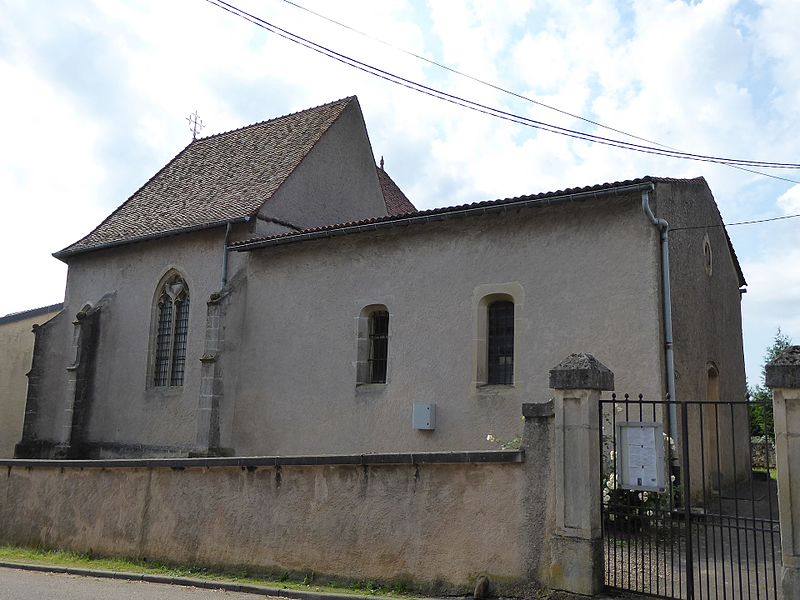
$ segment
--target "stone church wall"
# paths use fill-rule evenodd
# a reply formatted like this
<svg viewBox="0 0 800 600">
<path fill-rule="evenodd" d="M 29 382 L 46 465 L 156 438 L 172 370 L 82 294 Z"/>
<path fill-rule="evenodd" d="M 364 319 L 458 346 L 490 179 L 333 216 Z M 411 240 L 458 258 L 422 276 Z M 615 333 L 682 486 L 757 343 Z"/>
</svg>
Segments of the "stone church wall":
<svg viewBox="0 0 800 600">
<path fill-rule="evenodd" d="M 547 368 L 578 348 L 600 357 L 617 375 L 617 390 L 656 399 L 665 395 L 658 232 L 643 215 L 638 192 L 541 208 L 508 209 L 501 214 L 430 222 L 230 254 L 228 283 L 220 295 L 224 228 L 169 237 L 72 257 L 63 314 L 41 332 L 49 338 L 37 376 L 38 412 L 30 427 L 34 438 L 55 446 L 67 443 L 81 371 L 78 314 L 99 310 L 99 337 L 93 352 L 92 382 L 82 395 L 81 455 L 89 457 L 181 456 L 218 453 L 242 456 L 479 450 L 497 448 L 487 437 L 512 442 L 521 432 L 518 407 L 522 402 L 546 402 L 550 396 L 546 379 Z M 737 287 L 720 229 L 710 233 L 717 262 L 707 297 L 693 289 L 697 257 L 675 237 L 676 353 L 679 357 L 679 391 L 704 376 L 708 360 L 716 363 L 726 380 L 725 394 L 738 390 L 741 376 L 741 329 Z M 186 278 L 191 298 L 185 381 L 181 387 L 154 388 L 150 380 L 156 285 L 171 268 Z M 500 295 L 514 301 L 514 385 L 486 385 L 480 370 L 485 356 L 485 299 Z M 363 309 L 383 305 L 389 312 L 387 383 L 358 384 Z M 412 429 L 411 412 L 414 401 L 435 405 L 435 429 Z M 708 200 L 697 195 L 699 208 L 690 208 L 684 220 L 707 218 Z M 242 225 L 233 240 L 253 234 Z"/>
<path fill-rule="evenodd" d="M 679 401 L 743 401 L 747 392 L 744 362 L 741 317 L 741 305 L 749 297 L 738 293 L 739 281 L 720 216 L 708 187 L 702 181 L 684 185 L 666 184 L 658 187 L 656 202 L 657 212 L 670 223 L 670 268 L 673 303 L 674 342 L 677 396 Z M 727 450 L 720 455 L 720 470 L 723 480 L 730 480 L 735 470 L 740 481 L 749 478 L 750 455 L 747 444 L 734 445 L 732 439 L 718 439 L 719 433 L 713 423 L 719 420 L 720 431 L 734 431 L 736 439 L 749 439 L 750 431 L 748 412 L 744 406 L 728 410 L 710 406 L 704 409 L 704 432 L 700 431 L 699 418 L 693 417 L 688 437 L 692 442 L 693 473 L 705 472 L 707 489 L 715 489 L 718 485 L 714 470 L 702 467 L 701 437 L 711 447 L 721 446 Z M 700 501 L 701 491 L 698 485 L 696 500 Z M 665 196 L 669 201 L 659 202 Z"/>
<path fill-rule="evenodd" d="M 76 256 L 70 260 L 64 311 L 58 321 L 48 325 L 46 348 L 39 363 L 40 385 L 37 394 L 39 412 L 31 426 L 35 444 L 52 447 L 42 455 L 53 456 L 53 449 L 73 456 L 77 448 L 66 448 L 73 441 L 84 446 L 77 455 L 97 457 L 171 455 L 186 455 L 194 446 L 197 427 L 196 417 L 200 382 L 200 358 L 203 354 L 207 305 L 210 295 L 220 289 L 224 232 L 224 228 L 147 242 Z M 185 279 L 191 294 L 185 382 L 181 387 L 158 388 L 151 386 L 149 365 L 154 323 L 154 302 L 158 281 L 171 269 L 176 269 Z M 84 395 L 81 440 L 70 440 L 72 412 L 76 396 L 76 382 L 70 379 L 80 373 L 87 359 L 94 362 Z M 77 318 L 88 309 L 89 313 L 98 312 L 99 333 L 92 348 L 82 348 L 81 328 L 87 323 Z M 241 266 L 243 256 L 230 256 L 229 272 L 234 275 Z"/>
<path fill-rule="evenodd" d="M 489 433 L 502 440 L 513 440 L 521 430 L 519 403 L 548 401 L 547 368 L 569 353 L 581 348 L 601 358 L 618 376 L 618 389 L 660 398 L 663 393 L 658 234 L 643 215 L 638 193 L 631 196 L 536 209 L 510 210 L 504 214 L 444 221 L 250 251 L 247 276 L 246 314 L 237 361 L 238 381 L 225 383 L 225 398 L 235 398 L 233 438 L 227 445 L 240 455 L 413 451 L 436 451 L 457 448 L 476 450 L 497 447 L 486 439 Z M 478 319 L 483 297 L 501 292 L 515 299 L 514 385 L 482 385 L 477 376 L 480 330 Z M 358 320 L 363 308 L 372 305 L 386 305 L 389 315 L 388 383 L 357 385 Z M 413 402 L 435 403 L 436 429 L 429 431 L 411 429 Z"/>
</svg>

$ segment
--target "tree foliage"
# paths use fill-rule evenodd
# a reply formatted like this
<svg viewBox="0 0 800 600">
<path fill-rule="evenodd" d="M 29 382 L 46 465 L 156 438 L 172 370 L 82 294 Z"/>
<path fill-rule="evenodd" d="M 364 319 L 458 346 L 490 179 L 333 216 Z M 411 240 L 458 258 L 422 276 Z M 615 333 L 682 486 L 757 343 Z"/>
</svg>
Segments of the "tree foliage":
<svg viewBox="0 0 800 600">
<path fill-rule="evenodd" d="M 765 384 L 766 371 L 765 370 L 766 364 L 774 359 L 791 344 L 791 339 L 778 329 L 772 344 L 767 348 L 762 367 L 760 384 L 752 388 L 748 386 L 749 397 L 752 403 L 749 407 L 751 423 L 751 436 L 767 436 L 774 439 L 774 427 L 772 397 L 772 392 Z"/>
</svg>

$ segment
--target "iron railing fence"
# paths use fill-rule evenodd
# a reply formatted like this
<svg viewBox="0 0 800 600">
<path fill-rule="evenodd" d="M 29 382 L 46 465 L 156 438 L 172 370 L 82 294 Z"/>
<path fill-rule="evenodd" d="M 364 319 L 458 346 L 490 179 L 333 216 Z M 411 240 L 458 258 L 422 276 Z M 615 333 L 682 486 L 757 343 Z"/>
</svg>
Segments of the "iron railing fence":
<svg viewBox="0 0 800 600">
<path fill-rule="evenodd" d="M 679 433 L 677 442 L 668 434 L 668 401 L 614 396 L 600 401 L 600 428 L 605 579 L 607 588 L 681 600 L 779 600 L 780 534 L 772 441 L 775 437 L 770 417 L 755 423 L 753 417 L 771 412 L 771 403 L 749 401 L 681 401 L 677 406 Z M 652 431 L 666 431 L 662 436 L 664 466 L 661 487 L 656 490 L 637 485 L 625 487 L 620 452 L 630 451 L 619 439 L 622 429 L 636 423 L 653 427 Z M 761 453 L 754 462 L 754 447 Z"/>
</svg>

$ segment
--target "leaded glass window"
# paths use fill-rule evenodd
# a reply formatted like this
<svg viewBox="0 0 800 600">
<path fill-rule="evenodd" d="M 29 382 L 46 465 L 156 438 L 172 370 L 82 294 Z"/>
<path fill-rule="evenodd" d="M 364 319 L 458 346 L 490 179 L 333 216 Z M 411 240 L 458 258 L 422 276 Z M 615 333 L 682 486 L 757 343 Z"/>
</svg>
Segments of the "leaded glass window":
<svg viewBox="0 0 800 600">
<path fill-rule="evenodd" d="M 152 383 L 155 387 L 178 386 L 183 385 L 188 331 L 189 311 L 190 304 L 188 287 L 181 277 L 174 274 L 164 282 L 159 290 L 157 301 L 157 320 L 153 377 Z"/>
</svg>

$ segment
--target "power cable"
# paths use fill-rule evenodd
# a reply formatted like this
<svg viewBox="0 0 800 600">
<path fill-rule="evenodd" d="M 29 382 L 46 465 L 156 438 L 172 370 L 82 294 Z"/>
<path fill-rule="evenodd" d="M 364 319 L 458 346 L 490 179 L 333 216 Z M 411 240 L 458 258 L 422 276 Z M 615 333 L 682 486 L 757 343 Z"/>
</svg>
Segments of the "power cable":
<svg viewBox="0 0 800 600">
<path fill-rule="evenodd" d="M 677 148 L 621 130 L 570 112 L 548 104 L 485 80 L 396 45 L 390 43 L 330 17 L 301 5 L 291 0 L 280 0 L 285 3 L 305 12 L 385 46 L 447 71 L 506 94 L 556 112 L 582 121 L 598 127 L 671 150 L 677 150 Z M 728 164 L 729 167 L 743 171 L 799 185 L 800 181 L 736 165 Z"/>
<path fill-rule="evenodd" d="M 800 214 L 792 214 L 790 215 L 786 215 L 762 219 L 744 221 L 728 223 L 708 225 L 692 226 L 669 228 L 669 232 L 676 231 L 691 230 L 732 226 L 746 225 L 763 223 L 781 220 L 791 219 L 800 217 Z"/>
<path fill-rule="evenodd" d="M 206 0 L 207 2 L 277 35 L 347 65 L 391 82 L 413 90 L 475 111 L 530 127 L 585 141 L 656 155 L 736 166 L 753 166 L 763 168 L 775 168 L 796 169 L 800 168 L 800 164 L 727 158 L 661 149 L 604 137 L 557 126 L 544 122 L 535 120 L 476 102 L 427 86 L 357 60 L 288 31 L 221 0 Z"/>
<path fill-rule="evenodd" d="M 280 0 L 285 3 L 366 38 L 437 67 L 493 89 L 572 118 L 580 120 L 589 124 L 645 142 L 671 149 L 675 149 L 663 144 L 601 123 L 556 107 L 485 80 L 401 47 L 395 45 L 341 22 L 299 4 L 290 0 Z"/>
</svg>

